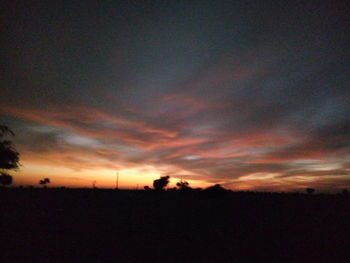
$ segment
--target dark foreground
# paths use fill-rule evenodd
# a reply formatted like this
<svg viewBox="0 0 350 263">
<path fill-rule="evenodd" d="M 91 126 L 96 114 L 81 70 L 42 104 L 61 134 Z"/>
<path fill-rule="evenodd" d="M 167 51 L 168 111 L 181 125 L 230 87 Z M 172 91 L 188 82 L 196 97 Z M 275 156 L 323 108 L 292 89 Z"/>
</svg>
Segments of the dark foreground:
<svg viewBox="0 0 350 263">
<path fill-rule="evenodd" d="M 140 191 L 39 189 L 1 189 L 0 194 L 0 262 L 5 263 L 49 262 L 47 263 L 78 262 L 224 262 L 350 262 L 350 197 L 338 195 L 323 195 L 242 193 L 206 194 L 202 192 L 171 192 L 159 193 Z"/>
</svg>

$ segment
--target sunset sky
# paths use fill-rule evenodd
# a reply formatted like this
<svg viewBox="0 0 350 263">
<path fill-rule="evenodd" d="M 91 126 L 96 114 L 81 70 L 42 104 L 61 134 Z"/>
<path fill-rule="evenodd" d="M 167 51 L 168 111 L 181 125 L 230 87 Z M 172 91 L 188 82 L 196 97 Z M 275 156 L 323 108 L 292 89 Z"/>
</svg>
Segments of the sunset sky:
<svg viewBox="0 0 350 263">
<path fill-rule="evenodd" d="M 229 189 L 237 190 L 292 191 L 310 186 L 327 192 L 350 187 L 350 98 L 349 75 L 349 9 L 345 1 L 155 1 L 3 1 L 0 5 L 1 19 L 0 124 L 9 126 L 16 134 L 12 139 L 21 155 L 21 168 L 13 173 L 15 185 L 38 185 L 39 178 L 50 177 L 52 186 L 90 187 L 95 180 L 97 187 L 115 187 L 116 171 L 120 171 L 120 188 L 141 188 L 162 175 L 170 175 L 172 185 L 180 179 L 188 180 L 193 187 L 204 187 L 218 183 Z"/>
</svg>

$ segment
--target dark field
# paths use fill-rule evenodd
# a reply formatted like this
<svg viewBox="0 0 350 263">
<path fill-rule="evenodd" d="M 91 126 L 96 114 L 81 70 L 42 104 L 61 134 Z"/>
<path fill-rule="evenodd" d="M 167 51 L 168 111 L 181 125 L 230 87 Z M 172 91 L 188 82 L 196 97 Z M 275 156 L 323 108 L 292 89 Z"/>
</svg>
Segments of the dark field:
<svg viewBox="0 0 350 263">
<path fill-rule="evenodd" d="M 138 191 L 92 190 L 64 189 L 0 189 L 1 250 L 0 263 L 51 262 L 241 262 L 350 262 L 350 197 L 339 195 L 270 194 L 264 193 L 240 193 L 232 192 L 222 193 L 186 192 L 166 192 L 162 193 Z"/>
</svg>

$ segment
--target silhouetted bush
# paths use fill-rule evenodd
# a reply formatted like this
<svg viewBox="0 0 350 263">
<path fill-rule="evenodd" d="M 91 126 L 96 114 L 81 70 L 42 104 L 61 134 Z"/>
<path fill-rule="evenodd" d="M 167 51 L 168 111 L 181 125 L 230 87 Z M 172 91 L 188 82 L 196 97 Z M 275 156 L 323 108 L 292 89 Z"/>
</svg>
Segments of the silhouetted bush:
<svg viewBox="0 0 350 263">
<path fill-rule="evenodd" d="M 48 183 L 50 183 L 50 179 L 48 178 L 44 178 L 44 179 L 39 181 L 39 184 L 46 188 Z"/>
<path fill-rule="evenodd" d="M 180 190 L 191 190 L 192 188 L 190 187 L 188 182 L 186 181 L 180 180 L 180 182 L 177 182 L 176 185 L 179 189 Z"/>
<path fill-rule="evenodd" d="M 154 180 L 153 185 L 153 186 L 155 190 L 160 190 L 158 191 L 164 190 L 164 188 L 168 185 L 170 177 L 171 176 L 162 176 L 158 179 Z"/>
</svg>

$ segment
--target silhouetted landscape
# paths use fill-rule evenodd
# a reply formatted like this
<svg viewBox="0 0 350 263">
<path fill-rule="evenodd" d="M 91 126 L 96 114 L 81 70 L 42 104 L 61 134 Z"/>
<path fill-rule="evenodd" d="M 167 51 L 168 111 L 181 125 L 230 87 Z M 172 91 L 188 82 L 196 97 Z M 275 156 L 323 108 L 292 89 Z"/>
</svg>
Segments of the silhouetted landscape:
<svg viewBox="0 0 350 263">
<path fill-rule="evenodd" d="M 1 238 L 1 262 L 104 262 L 110 261 L 119 262 L 348 262 L 350 234 L 350 197 L 343 194 L 334 195 L 316 194 L 292 194 L 198 190 L 180 191 L 170 190 L 166 191 L 144 190 L 135 191 L 121 190 L 46 188 L 2 188 L 0 192 Z"/>
<path fill-rule="evenodd" d="M 1 263 L 26 262 L 144 262 L 347 262 L 350 237 L 350 197 L 346 189 L 337 194 L 315 194 L 316 189 L 309 187 L 302 193 L 234 192 L 216 184 L 206 188 L 192 188 L 188 182 L 182 179 L 176 183 L 176 187 L 169 187 L 170 175 L 161 176 L 153 181 L 153 187 L 144 186 L 144 190 L 118 190 L 119 173 L 117 176 L 116 189 L 98 189 L 93 181 L 93 189 L 55 188 L 47 187 L 52 181 L 47 177 L 40 179 L 36 188 L 32 186 L 8 187 L 14 181 L 9 172 L 18 169 L 20 155 L 14 147 L 12 141 L 3 139 L 6 134 L 15 135 L 7 126 L 0 125 L 0 185 Z"/>
</svg>

